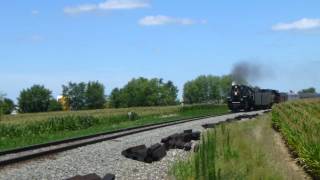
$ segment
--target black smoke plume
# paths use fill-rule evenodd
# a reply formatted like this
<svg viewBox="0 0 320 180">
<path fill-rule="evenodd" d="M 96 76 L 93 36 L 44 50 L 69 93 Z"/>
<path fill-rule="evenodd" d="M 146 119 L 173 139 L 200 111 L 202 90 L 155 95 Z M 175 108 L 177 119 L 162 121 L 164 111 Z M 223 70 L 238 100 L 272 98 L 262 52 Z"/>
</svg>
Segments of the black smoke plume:
<svg viewBox="0 0 320 180">
<path fill-rule="evenodd" d="M 259 63 L 252 62 L 246 61 L 242 61 L 235 64 L 234 65 L 231 74 L 232 77 L 234 82 L 238 84 L 251 84 L 263 79 L 269 75 L 272 74 L 268 68 L 266 66 Z"/>
</svg>

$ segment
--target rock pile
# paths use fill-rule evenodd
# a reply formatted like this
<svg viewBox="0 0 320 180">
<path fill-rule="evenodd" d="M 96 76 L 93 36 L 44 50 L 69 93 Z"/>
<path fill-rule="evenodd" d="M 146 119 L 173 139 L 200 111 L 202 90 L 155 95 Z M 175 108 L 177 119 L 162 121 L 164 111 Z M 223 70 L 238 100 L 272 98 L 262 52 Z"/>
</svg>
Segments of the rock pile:
<svg viewBox="0 0 320 180">
<path fill-rule="evenodd" d="M 254 114 L 250 115 L 248 114 L 244 114 L 242 115 L 236 116 L 235 118 L 231 118 L 225 119 L 227 120 L 223 122 L 211 123 L 207 124 L 203 124 L 202 127 L 206 129 L 209 128 L 215 128 L 217 125 L 225 123 L 229 123 L 235 121 L 239 121 L 243 119 L 250 119 L 254 118 L 260 114 Z"/>
<path fill-rule="evenodd" d="M 184 149 L 185 151 L 189 151 L 192 149 L 193 145 L 191 141 L 194 140 L 199 140 L 200 138 L 201 132 L 194 132 L 191 130 L 186 130 L 182 133 L 178 133 L 174 134 L 162 139 L 161 143 L 157 143 L 153 145 L 148 148 L 144 145 L 134 146 L 136 147 L 131 147 L 123 151 L 122 150 L 122 155 L 128 158 L 139 161 L 148 163 L 152 163 L 152 162 L 161 160 L 162 158 L 166 156 L 166 151 L 170 149 Z"/>
</svg>

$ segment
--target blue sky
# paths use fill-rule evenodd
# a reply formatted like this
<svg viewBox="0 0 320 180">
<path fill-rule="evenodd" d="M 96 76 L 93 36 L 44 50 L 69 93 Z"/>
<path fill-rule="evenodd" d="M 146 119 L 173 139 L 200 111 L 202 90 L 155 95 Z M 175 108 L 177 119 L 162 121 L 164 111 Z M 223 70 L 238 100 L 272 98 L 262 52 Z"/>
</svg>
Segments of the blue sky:
<svg viewBox="0 0 320 180">
<path fill-rule="evenodd" d="M 172 80 L 180 88 L 180 97 L 183 84 L 201 74 L 223 75 L 230 72 L 234 63 L 241 61 L 257 62 L 270 70 L 270 74 L 258 81 L 252 83 L 261 87 L 278 89 L 282 91 L 297 90 L 310 86 L 314 86 L 320 91 L 320 50 L 320 1 L 316 0 L 301 1 L 285 0 L 279 1 L 273 0 L 263 1 L 220 1 L 204 0 L 200 1 L 164 0 L 72 0 L 64 1 L 60 0 L 50 1 L 31 0 L 25 1 L 17 0 L 3 1 L 0 10 L 0 60 L 1 64 L 0 77 L 0 91 L 6 93 L 7 97 L 15 99 L 23 88 L 27 88 L 34 84 L 42 84 L 53 91 L 54 96 L 61 93 L 61 85 L 71 81 L 75 82 L 97 80 L 105 84 L 108 94 L 113 88 L 122 86 L 134 77 L 161 77 L 167 80 Z"/>
</svg>

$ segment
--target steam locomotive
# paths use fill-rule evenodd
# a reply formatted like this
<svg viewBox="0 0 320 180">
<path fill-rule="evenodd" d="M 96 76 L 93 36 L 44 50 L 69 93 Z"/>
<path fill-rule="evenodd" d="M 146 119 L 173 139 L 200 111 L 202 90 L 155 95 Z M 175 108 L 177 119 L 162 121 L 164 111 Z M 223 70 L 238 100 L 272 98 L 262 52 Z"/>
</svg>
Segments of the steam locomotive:
<svg viewBox="0 0 320 180">
<path fill-rule="evenodd" d="M 276 90 L 269 89 L 265 89 L 253 88 L 245 85 L 241 85 L 233 84 L 231 88 L 230 95 L 228 98 L 228 105 L 229 109 L 235 112 L 242 110 L 248 111 L 252 110 L 261 109 L 267 109 L 271 108 L 273 104 L 278 103 L 285 101 L 287 101 L 288 97 L 288 93 L 280 93 Z"/>
</svg>

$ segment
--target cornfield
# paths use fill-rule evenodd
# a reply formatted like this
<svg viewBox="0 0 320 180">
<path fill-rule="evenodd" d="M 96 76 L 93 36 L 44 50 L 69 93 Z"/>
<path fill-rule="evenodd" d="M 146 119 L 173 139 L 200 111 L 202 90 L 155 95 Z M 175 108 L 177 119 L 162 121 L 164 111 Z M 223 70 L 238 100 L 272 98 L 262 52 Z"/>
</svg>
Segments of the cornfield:
<svg viewBox="0 0 320 180">
<path fill-rule="evenodd" d="M 296 156 L 298 160 L 310 174 L 316 178 L 320 178 L 320 111 L 320 99 L 314 99 L 312 100 L 303 100 L 288 102 L 274 106 L 272 112 L 272 116 L 273 126 L 280 131 L 287 143 L 292 153 Z"/>
</svg>

